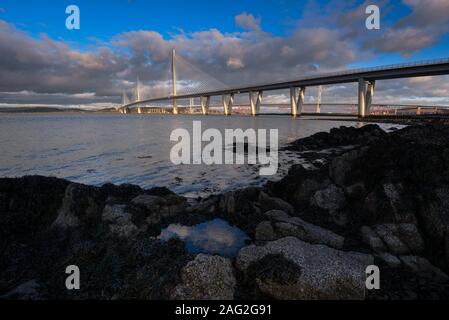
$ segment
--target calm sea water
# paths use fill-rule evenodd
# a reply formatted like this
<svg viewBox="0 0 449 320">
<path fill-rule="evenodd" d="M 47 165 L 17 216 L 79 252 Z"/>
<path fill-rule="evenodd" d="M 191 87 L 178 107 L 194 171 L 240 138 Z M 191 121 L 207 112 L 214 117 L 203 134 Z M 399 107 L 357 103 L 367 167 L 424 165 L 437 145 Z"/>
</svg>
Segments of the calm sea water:
<svg viewBox="0 0 449 320">
<path fill-rule="evenodd" d="M 280 145 L 305 137 L 320 131 L 327 131 L 334 127 L 344 126 L 361 126 L 361 123 L 335 120 L 317 120 L 310 118 L 293 119 L 287 116 L 261 116 L 257 117 L 235 116 L 228 117 L 218 116 L 188 116 L 96 114 L 0 114 L 0 177 L 15 177 L 34 174 L 58 177 L 85 184 L 100 185 L 109 182 L 117 184 L 127 183 L 136 184 L 147 189 L 156 186 L 165 186 L 176 192 L 189 196 L 214 192 L 221 192 L 239 187 L 263 183 L 266 179 L 259 176 L 258 167 L 247 165 L 188 165 L 174 166 L 170 161 L 170 150 L 174 143 L 170 141 L 170 134 L 174 128 L 185 128 L 191 132 L 193 120 L 201 120 L 203 129 L 215 128 L 224 133 L 224 129 L 246 128 L 278 129 Z M 285 165 L 281 171 L 271 179 L 279 179 L 285 172 Z M 286 153 L 279 156 L 285 161 Z M 297 158 L 293 162 L 301 162 Z"/>
</svg>

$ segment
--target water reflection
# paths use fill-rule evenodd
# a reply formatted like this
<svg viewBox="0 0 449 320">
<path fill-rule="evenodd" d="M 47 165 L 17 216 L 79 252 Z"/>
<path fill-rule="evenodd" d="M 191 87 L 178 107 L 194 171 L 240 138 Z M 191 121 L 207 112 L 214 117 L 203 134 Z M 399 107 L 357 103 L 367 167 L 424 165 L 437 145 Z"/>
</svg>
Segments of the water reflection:
<svg viewBox="0 0 449 320">
<path fill-rule="evenodd" d="M 230 226 L 229 223 L 221 219 L 215 219 L 204 223 L 193 226 L 185 226 L 178 224 L 173 224 L 162 230 L 161 234 L 158 238 L 163 241 L 167 241 L 173 238 L 177 238 L 185 242 L 188 251 L 194 253 L 200 253 L 217 254 L 226 257 L 235 257 L 240 249 L 245 246 L 245 241 L 249 238 L 243 231 L 236 227 Z"/>
</svg>

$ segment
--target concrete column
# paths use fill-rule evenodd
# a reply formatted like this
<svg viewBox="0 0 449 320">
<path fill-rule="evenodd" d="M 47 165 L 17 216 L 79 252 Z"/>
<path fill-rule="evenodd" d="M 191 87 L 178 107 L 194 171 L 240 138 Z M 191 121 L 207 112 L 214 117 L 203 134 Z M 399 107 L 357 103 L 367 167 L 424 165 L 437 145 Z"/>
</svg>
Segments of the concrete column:
<svg viewBox="0 0 449 320">
<path fill-rule="evenodd" d="M 252 116 L 256 116 L 257 115 L 256 108 L 256 104 L 254 100 L 253 93 L 254 92 L 249 92 L 250 107 Z"/>
<path fill-rule="evenodd" d="M 231 93 L 229 98 L 229 102 L 226 95 L 223 95 L 222 97 L 224 112 L 225 115 L 231 115 L 232 111 L 232 109 L 234 102 L 234 95 L 235 94 Z"/>
<path fill-rule="evenodd" d="M 202 114 L 205 115 L 209 114 L 208 113 L 208 111 L 210 104 L 210 96 L 206 96 L 208 97 L 201 96 L 200 98 L 200 102 L 202 110 Z"/>
<path fill-rule="evenodd" d="M 317 102 L 316 109 L 316 113 L 321 113 L 321 105 L 322 95 L 323 87 L 320 85 L 318 88 Z"/>
<path fill-rule="evenodd" d="M 229 115 L 229 111 L 228 106 L 227 96 L 226 95 L 222 95 L 222 100 L 224 112 L 225 115 Z"/>
<path fill-rule="evenodd" d="M 192 114 L 193 114 L 193 110 L 194 98 L 190 98 L 189 101 L 189 113 Z"/>
<path fill-rule="evenodd" d="M 233 114 L 232 113 L 232 111 L 234 103 L 234 93 L 231 93 L 230 96 L 228 106 L 229 115 Z"/>
<path fill-rule="evenodd" d="M 372 102 L 374 94 L 375 88 L 375 81 L 373 80 L 371 81 L 369 81 L 368 84 L 366 95 L 366 114 L 369 115 L 371 110 Z"/>
<path fill-rule="evenodd" d="M 256 109 L 256 114 L 259 114 L 260 110 L 261 102 L 262 104 L 263 95 L 263 91 L 259 91 L 257 94 Z"/>
<path fill-rule="evenodd" d="M 358 90 L 358 117 L 362 118 L 365 117 L 366 111 L 366 83 L 365 79 L 361 78 L 359 79 Z"/>
<path fill-rule="evenodd" d="M 290 87 L 290 97 L 291 113 L 292 117 L 296 117 L 297 115 L 298 108 L 297 107 L 296 90 L 296 88 L 294 87 Z"/>
<path fill-rule="evenodd" d="M 302 114 L 304 105 L 305 93 L 306 87 L 302 86 L 304 87 L 300 87 L 298 99 L 297 106 L 297 114 L 300 116 Z"/>
</svg>

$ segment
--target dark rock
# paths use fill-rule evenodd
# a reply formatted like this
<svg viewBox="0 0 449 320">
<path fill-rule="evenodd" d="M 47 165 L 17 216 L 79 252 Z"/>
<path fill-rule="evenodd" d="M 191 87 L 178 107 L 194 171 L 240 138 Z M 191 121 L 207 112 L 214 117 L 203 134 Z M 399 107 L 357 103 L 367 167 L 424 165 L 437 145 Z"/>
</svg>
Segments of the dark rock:
<svg viewBox="0 0 449 320">
<path fill-rule="evenodd" d="M 333 184 L 330 184 L 327 188 L 316 191 L 311 198 L 311 207 L 314 207 L 321 211 L 323 215 L 328 215 L 330 221 L 332 221 L 338 225 L 345 225 L 347 222 L 347 217 L 343 210 L 346 205 L 346 198 L 343 189 L 340 188 Z"/>
<path fill-rule="evenodd" d="M 287 237 L 267 244 L 263 246 L 251 246 L 241 249 L 236 262 L 237 267 L 249 277 L 256 262 L 260 267 L 260 260 L 266 261 L 268 256 L 281 256 L 285 259 L 278 259 L 279 262 L 288 262 L 275 267 L 274 273 L 264 272 L 259 272 L 260 278 L 255 275 L 255 282 L 261 291 L 277 299 L 363 299 L 365 295 L 365 270 L 367 266 L 373 264 L 373 256 L 357 253 L 340 251 L 321 245 L 312 245 L 293 237 Z M 282 270 L 285 270 L 286 276 L 282 276 Z"/>
<path fill-rule="evenodd" d="M 223 257 L 200 254 L 193 260 L 189 262 L 183 269 L 181 275 L 182 279 L 182 283 L 176 287 L 171 295 L 171 299 L 182 300 L 233 300 L 236 282 L 231 261 Z"/>
<path fill-rule="evenodd" d="M 30 241 L 35 236 L 49 228 L 56 218 L 69 182 L 61 179 L 43 177 L 39 176 L 29 176 L 21 178 L 0 178 L 0 207 L 2 208 L 0 216 L 0 238 L 5 240 L 12 239 L 23 241 Z"/>
<path fill-rule="evenodd" d="M 101 222 L 101 215 L 104 205 L 104 198 L 99 189 L 97 188 L 74 183 L 67 186 L 61 207 L 58 211 L 58 216 L 52 225 L 59 227 L 79 227 L 81 224 L 86 227 L 93 226 Z"/>
<path fill-rule="evenodd" d="M 288 214 L 292 214 L 294 213 L 294 209 L 292 205 L 291 205 L 287 202 L 279 198 L 275 197 L 271 197 L 264 192 L 262 190 L 259 194 L 259 196 L 258 200 L 259 206 L 263 213 L 272 210 L 281 210 L 287 213 Z"/>
<path fill-rule="evenodd" d="M 288 174 L 281 180 L 270 185 L 270 191 L 293 205 L 298 209 L 309 206 L 310 198 L 315 192 L 328 186 L 330 182 L 328 177 L 327 170 L 307 170 L 301 165 L 294 165 L 289 170 Z"/>
<path fill-rule="evenodd" d="M 287 150 L 301 151 L 323 149 L 347 145 L 369 144 L 377 141 L 385 136 L 386 132 L 381 129 L 378 125 L 366 125 L 359 129 L 352 127 L 343 127 L 331 129 L 329 133 L 324 132 L 320 132 L 309 137 L 297 140 L 285 148 Z"/>
</svg>

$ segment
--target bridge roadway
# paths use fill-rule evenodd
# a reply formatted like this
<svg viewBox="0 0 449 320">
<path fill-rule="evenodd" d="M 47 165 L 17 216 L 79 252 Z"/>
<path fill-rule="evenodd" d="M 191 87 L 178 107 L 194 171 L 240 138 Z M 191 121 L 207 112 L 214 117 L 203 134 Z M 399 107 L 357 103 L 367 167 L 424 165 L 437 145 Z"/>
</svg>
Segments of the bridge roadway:
<svg viewBox="0 0 449 320">
<path fill-rule="evenodd" d="M 233 88 L 229 88 L 215 91 L 176 95 L 154 98 L 132 102 L 122 106 L 122 108 L 129 108 L 140 104 L 168 100 L 176 101 L 178 99 L 200 98 L 203 114 L 207 114 L 210 102 L 210 97 L 215 96 L 222 96 L 223 102 L 224 114 L 230 115 L 232 111 L 232 107 L 234 103 L 234 95 L 248 93 L 250 98 L 251 115 L 257 115 L 262 101 L 262 96 L 264 91 L 268 91 L 286 89 L 290 89 L 290 97 L 291 113 L 293 117 L 301 114 L 304 103 L 305 87 L 314 86 L 339 84 L 348 83 L 358 83 L 358 116 L 363 117 L 369 113 L 374 93 L 376 81 L 426 76 L 449 75 L 449 58 L 444 59 L 432 60 L 421 62 L 402 64 L 360 69 L 356 69 L 307 77 L 295 80 Z M 174 101 L 174 110 L 176 114 L 176 104 Z"/>
</svg>

